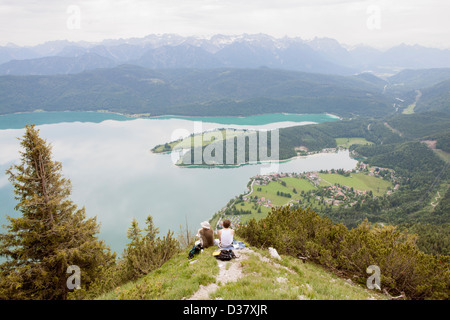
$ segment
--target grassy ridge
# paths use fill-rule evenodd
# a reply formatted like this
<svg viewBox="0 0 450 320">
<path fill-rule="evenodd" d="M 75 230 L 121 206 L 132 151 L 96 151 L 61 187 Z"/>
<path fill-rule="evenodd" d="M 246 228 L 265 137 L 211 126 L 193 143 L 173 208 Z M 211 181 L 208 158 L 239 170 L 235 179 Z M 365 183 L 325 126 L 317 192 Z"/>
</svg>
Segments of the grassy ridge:
<svg viewBox="0 0 450 320">
<path fill-rule="evenodd" d="M 337 273 L 350 274 L 360 283 L 365 283 L 367 279 L 366 269 L 371 265 L 377 265 L 381 272 L 381 288 L 387 290 L 392 296 L 404 292 L 409 299 L 449 299 L 450 277 L 449 265 L 450 256 L 434 255 L 425 254 L 418 249 L 415 236 L 394 226 L 372 225 L 366 220 L 354 229 L 349 229 L 342 224 L 334 224 L 328 217 L 320 217 L 314 210 L 291 209 L 287 207 L 274 209 L 266 218 L 257 221 L 252 219 L 247 227 L 237 229 L 239 234 L 251 244 L 258 247 L 273 247 L 281 253 L 295 257 L 302 256 L 322 265 Z"/>
<path fill-rule="evenodd" d="M 283 256 L 281 261 L 271 259 L 266 251 L 251 247 L 253 252 L 238 261 L 226 262 L 221 262 L 223 268 L 229 268 L 232 263 L 239 263 L 243 276 L 234 282 L 225 283 L 219 276 L 219 267 L 218 262 L 211 254 L 216 249 L 211 247 L 196 256 L 192 261 L 187 260 L 187 250 L 175 256 L 160 268 L 135 281 L 129 282 L 96 298 L 98 300 L 179 300 L 189 298 L 202 286 L 214 283 L 218 286 L 217 290 L 209 295 L 209 299 L 240 300 L 302 300 L 309 299 L 332 300 L 352 300 L 383 299 L 387 298 L 378 292 L 369 290 L 363 286 L 354 284 L 328 272 L 320 266 L 313 263 L 303 263 L 299 260 L 288 256 Z"/>
<path fill-rule="evenodd" d="M 345 300 L 386 299 L 386 296 L 382 295 L 375 291 L 371 291 L 363 287 L 338 277 L 333 274 L 328 272 L 320 266 L 313 263 L 302 263 L 301 260 L 288 256 L 281 256 L 282 260 L 274 262 L 269 260 L 270 258 L 266 250 L 260 250 L 252 248 L 255 252 L 247 259 L 241 262 L 243 268 L 244 276 L 235 282 L 222 286 L 214 293 L 209 298 L 214 299 L 237 300 L 329 300 Z"/>
<path fill-rule="evenodd" d="M 215 277 L 219 270 L 216 260 L 211 254 L 213 249 L 211 247 L 202 254 L 197 256 L 197 263 L 191 264 L 187 257 L 187 252 L 177 254 L 158 269 L 135 281 L 131 281 L 116 288 L 96 298 L 96 300 L 178 300 L 188 297 L 198 290 L 200 285 L 206 285 L 215 281 Z"/>
</svg>

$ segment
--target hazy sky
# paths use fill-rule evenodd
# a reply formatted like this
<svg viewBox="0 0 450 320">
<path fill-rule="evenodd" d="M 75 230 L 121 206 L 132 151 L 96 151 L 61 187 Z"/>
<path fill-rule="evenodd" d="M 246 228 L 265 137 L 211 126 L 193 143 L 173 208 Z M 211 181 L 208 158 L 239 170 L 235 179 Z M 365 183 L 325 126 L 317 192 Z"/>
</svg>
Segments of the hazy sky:
<svg viewBox="0 0 450 320">
<path fill-rule="evenodd" d="M 370 0 L 366 1 L 346 0 L 174 0 L 39 0 L 0 0 L 0 45 L 11 43 L 22 45 L 33 45 L 53 40 L 88 41 L 99 41 L 106 39 L 141 37 L 150 34 L 175 33 L 183 35 L 196 35 L 208 37 L 214 34 L 232 35 L 246 33 L 264 33 L 277 37 L 300 37 L 304 39 L 311 39 L 315 37 L 330 37 L 349 45 L 364 44 L 384 48 L 403 43 L 445 48 L 450 48 L 450 0 Z"/>
</svg>

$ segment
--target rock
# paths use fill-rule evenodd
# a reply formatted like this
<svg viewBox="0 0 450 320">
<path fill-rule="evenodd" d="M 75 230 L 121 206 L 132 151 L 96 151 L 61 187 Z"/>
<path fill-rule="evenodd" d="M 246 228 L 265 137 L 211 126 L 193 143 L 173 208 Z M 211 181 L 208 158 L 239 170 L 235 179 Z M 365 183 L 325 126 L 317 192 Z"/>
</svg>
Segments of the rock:
<svg viewBox="0 0 450 320">
<path fill-rule="evenodd" d="M 277 250 L 271 247 L 268 248 L 268 249 L 271 256 L 272 257 L 276 259 L 281 260 L 281 258 L 278 253 Z"/>
<path fill-rule="evenodd" d="M 303 287 L 307 289 L 309 291 L 314 291 L 312 287 L 307 283 L 303 284 L 300 286 Z"/>
<path fill-rule="evenodd" d="M 276 279 L 278 283 L 286 283 L 287 281 L 287 279 L 283 277 L 277 277 Z"/>
</svg>

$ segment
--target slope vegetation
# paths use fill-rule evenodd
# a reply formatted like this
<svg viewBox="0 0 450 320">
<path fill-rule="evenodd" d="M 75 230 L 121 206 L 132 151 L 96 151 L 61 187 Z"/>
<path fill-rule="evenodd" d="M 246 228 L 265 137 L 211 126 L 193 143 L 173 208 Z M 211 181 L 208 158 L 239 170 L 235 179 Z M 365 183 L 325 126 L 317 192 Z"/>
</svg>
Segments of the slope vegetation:
<svg viewBox="0 0 450 320">
<path fill-rule="evenodd" d="M 208 70 L 180 69 L 153 70 L 130 65 L 124 65 L 110 69 L 98 69 L 70 75 L 36 76 L 0 76 L 0 114 L 32 111 L 39 109 L 47 111 L 90 111 L 105 110 L 128 114 L 150 113 L 152 115 L 165 115 L 238 116 L 271 113 L 333 113 L 343 116 L 361 115 L 372 116 L 386 115 L 393 111 L 389 97 L 382 94 L 380 86 L 354 76 L 339 76 L 266 69 L 212 69 Z"/>
<path fill-rule="evenodd" d="M 283 255 L 280 260 L 272 257 L 267 250 L 263 250 L 251 247 L 235 251 L 237 258 L 230 261 L 218 261 L 211 255 L 215 248 L 208 248 L 196 256 L 192 260 L 188 260 L 185 251 L 175 256 L 161 267 L 136 281 L 130 282 L 102 295 L 97 297 L 98 300 L 151 300 L 155 299 L 184 300 L 206 300 L 210 299 L 231 300 L 307 300 L 311 299 L 328 300 L 353 300 L 384 299 L 388 298 L 377 291 L 368 289 L 353 282 L 349 279 L 341 278 L 328 272 L 322 267 L 311 262 L 304 263 L 298 259 Z"/>
</svg>

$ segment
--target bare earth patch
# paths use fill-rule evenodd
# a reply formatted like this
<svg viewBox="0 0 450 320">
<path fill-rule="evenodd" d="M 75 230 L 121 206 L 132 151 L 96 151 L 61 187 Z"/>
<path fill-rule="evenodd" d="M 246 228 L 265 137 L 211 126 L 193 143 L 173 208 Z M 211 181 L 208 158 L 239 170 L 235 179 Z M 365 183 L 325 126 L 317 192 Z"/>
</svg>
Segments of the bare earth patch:
<svg viewBox="0 0 450 320">
<path fill-rule="evenodd" d="M 435 148 L 436 150 L 436 146 L 437 140 L 422 140 L 421 142 L 425 143 L 429 148 L 434 150 Z"/>
<path fill-rule="evenodd" d="M 234 250 L 236 258 L 229 261 L 222 261 L 218 260 L 219 269 L 219 273 L 216 277 L 216 282 L 209 284 L 205 286 L 201 285 L 198 291 L 193 294 L 188 300 L 195 300 L 208 299 L 210 294 L 216 291 L 219 287 L 218 283 L 223 284 L 236 281 L 243 276 L 241 261 L 247 258 L 249 252 L 255 252 L 249 248 L 243 248 L 245 249 Z"/>
</svg>

